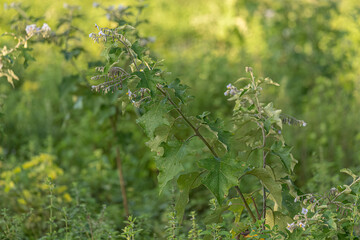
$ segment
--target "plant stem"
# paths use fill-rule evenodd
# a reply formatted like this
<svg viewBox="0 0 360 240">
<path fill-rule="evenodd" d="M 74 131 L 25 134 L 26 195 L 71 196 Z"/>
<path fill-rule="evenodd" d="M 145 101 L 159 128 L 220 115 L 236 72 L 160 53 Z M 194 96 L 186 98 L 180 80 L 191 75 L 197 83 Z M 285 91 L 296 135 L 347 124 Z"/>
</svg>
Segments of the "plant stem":
<svg viewBox="0 0 360 240">
<path fill-rule="evenodd" d="M 120 156 L 120 152 L 118 147 L 116 147 L 116 157 L 117 165 L 119 176 L 120 185 L 122 194 L 124 207 L 125 213 L 127 217 L 130 215 L 129 210 L 127 198 L 126 189 L 126 185 L 124 179 L 122 167 L 122 161 Z"/>
<path fill-rule="evenodd" d="M 347 191 L 347 187 L 346 189 L 336 195 L 331 201 L 331 203 L 335 201 L 336 199 Z M 348 188 L 351 188 L 352 186 L 360 181 L 360 177 L 359 177 L 349 185 Z"/>
<path fill-rule="evenodd" d="M 251 69 L 250 67 L 250 73 L 253 86 L 253 87 L 255 91 L 255 104 L 258 111 L 258 116 L 260 121 L 262 119 L 262 115 L 261 113 L 262 111 L 261 106 L 258 99 L 257 84 L 256 86 L 255 78 Z M 262 123 L 257 122 L 258 125 L 261 130 L 262 134 L 263 142 L 261 147 L 263 151 L 263 169 L 267 168 L 266 167 L 266 158 L 267 154 L 264 149 L 264 148 L 266 144 L 266 135 L 265 131 L 264 126 Z M 262 227 L 264 231 L 265 229 L 266 209 L 266 190 L 264 185 L 262 182 L 263 201 L 263 208 L 262 217 L 264 220 Z"/>
<path fill-rule="evenodd" d="M 180 109 L 162 88 L 158 85 L 157 88 L 167 99 L 174 107 L 175 109 L 181 116 L 184 120 L 192 129 L 197 137 L 199 137 L 201 140 L 207 147 L 215 158 L 218 158 L 218 156 L 216 152 L 215 151 L 206 140 L 199 131 L 188 119 L 182 112 Z"/>
<path fill-rule="evenodd" d="M 206 140 L 199 131 L 188 119 L 182 112 L 180 109 L 174 102 L 167 93 L 167 92 L 162 89 L 159 85 L 157 85 L 157 89 L 164 95 L 171 104 L 172 105 L 173 105 L 176 110 L 184 120 L 193 130 L 196 136 L 198 136 L 201 140 L 207 147 L 216 159 L 218 156 L 216 152 L 215 151 Z M 235 186 L 235 187 L 241 198 L 247 210 L 252 218 L 254 222 L 256 222 L 256 218 L 252 212 L 245 199 L 239 187 L 237 186 Z"/>
<path fill-rule="evenodd" d="M 259 221 L 261 218 L 261 214 L 259 212 L 254 199 L 255 198 L 251 197 L 253 203 L 257 214 Z"/>
<path fill-rule="evenodd" d="M 119 147 L 116 147 L 116 158 L 117 168 L 119 176 L 119 180 L 121 191 L 122 196 L 123 200 L 124 210 L 127 217 L 130 215 L 128 204 L 127 196 L 126 191 L 126 184 L 124 178 L 122 166 L 122 160 L 120 152 Z M 117 121 L 117 117 L 119 113 L 118 107 L 116 105 L 116 110 L 115 115 L 111 120 L 113 131 L 114 137 L 116 136 L 117 132 L 117 124 L 116 126 Z"/>
<path fill-rule="evenodd" d="M 249 213 L 251 217 L 252 218 L 254 223 L 256 222 L 256 218 L 252 211 L 247 203 L 245 198 L 244 197 L 239 187 L 237 186 L 235 186 L 236 191 L 237 191 L 241 198 L 244 203 L 245 207 Z"/>
</svg>

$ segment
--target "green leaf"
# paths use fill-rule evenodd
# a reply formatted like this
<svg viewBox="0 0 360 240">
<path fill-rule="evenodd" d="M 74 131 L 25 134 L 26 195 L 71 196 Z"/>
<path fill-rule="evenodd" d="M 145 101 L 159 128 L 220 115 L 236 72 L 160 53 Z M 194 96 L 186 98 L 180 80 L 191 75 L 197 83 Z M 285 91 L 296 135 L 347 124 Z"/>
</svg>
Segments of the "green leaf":
<svg viewBox="0 0 360 240">
<path fill-rule="evenodd" d="M 140 45 L 138 40 L 137 40 L 132 44 L 131 48 L 136 54 L 139 59 L 141 60 L 143 56 L 143 52 L 145 51 L 145 48 Z"/>
<path fill-rule="evenodd" d="M 177 77 L 173 82 L 168 85 L 168 88 L 173 89 L 176 97 L 183 103 L 185 103 L 185 93 L 188 87 L 188 86 L 180 84 L 180 81 Z"/>
<path fill-rule="evenodd" d="M 184 169 L 182 162 L 184 162 L 188 156 L 188 152 L 187 143 L 181 144 L 180 142 L 172 141 L 163 146 L 164 148 L 164 156 L 156 158 L 156 163 L 158 168 L 160 172 L 159 171 L 158 179 L 160 187 L 160 193 L 163 191 L 168 182 L 172 180 L 178 176 Z"/>
<path fill-rule="evenodd" d="M 282 206 L 282 187 L 280 183 L 276 182 L 275 178 L 270 167 L 268 166 L 265 168 L 256 168 L 252 170 L 247 172 L 247 173 L 256 177 L 260 180 L 269 191 L 276 204 L 281 208 Z"/>
<path fill-rule="evenodd" d="M 222 206 L 221 206 L 214 210 L 210 215 L 205 217 L 204 222 L 207 225 L 213 223 L 218 223 L 222 222 L 222 213 L 229 209 L 230 206 L 226 205 Z"/>
<path fill-rule="evenodd" d="M 169 120 L 163 116 L 169 111 L 169 107 L 166 103 L 160 102 L 152 105 L 152 106 L 144 115 L 139 118 L 138 118 L 136 122 L 142 127 L 143 127 L 148 137 L 153 138 L 154 136 L 154 132 L 159 126 L 166 125 L 170 125 Z"/>
<path fill-rule="evenodd" d="M 182 221 L 185 209 L 186 206 L 189 201 L 189 196 L 190 190 L 195 188 L 201 185 L 201 177 L 200 179 L 201 172 L 192 172 L 190 173 L 184 174 L 180 176 L 179 177 L 177 181 L 180 192 L 180 194 L 177 200 L 176 204 L 175 209 L 177 213 L 177 217 L 180 223 Z"/>
<path fill-rule="evenodd" d="M 345 173 L 349 175 L 354 179 L 352 180 L 355 180 L 359 177 L 357 175 L 353 173 L 350 169 L 346 168 L 342 169 L 341 168 L 340 172 Z"/>
<path fill-rule="evenodd" d="M 266 210 L 266 224 L 268 224 L 272 229 L 276 224 L 279 228 L 279 230 L 284 231 L 285 231 L 286 228 L 288 223 L 292 223 L 293 221 L 293 219 L 291 217 L 287 216 L 282 213 L 278 211 L 272 211 L 271 209 L 267 209 L 269 210 Z"/>
<path fill-rule="evenodd" d="M 239 167 L 234 165 L 229 158 L 221 158 L 223 159 L 217 158 L 210 158 L 202 160 L 199 162 L 200 167 L 207 169 L 209 172 L 203 180 L 203 184 L 212 192 L 218 201 L 220 205 L 228 193 L 228 190 L 232 187 L 238 184 Z"/>
<path fill-rule="evenodd" d="M 216 136 L 219 141 L 223 144 L 225 148 L 229 151 L 229 140 L 231 136 L 231 133 L 228 131 L 224 130 L 224 123 L 222 120 L 218 119 L 217 119 L 214 121 L 209 120 L 206 116 L 204 119 L 203 119 L 211 130 Z"/>
<path fill-rule="evenodd" d="M 154 69 L 150 70 L 146 68 L 142 71 L 137 71 L 132 74 L 140 78 L 140 82 L 139 82 L 137 87 L 140 88 L 147 88 L 151 90 L 151 94 L 153 97 L 156 90 L 156 84 L 159 83 L 163 83 L 164 81 L 164 80 L 157 76 L 155 75 L 161 71 L 158 69 Z"/>
<path fill-rule="evenodd" d="M 289 172 L 290 173 L 292 172 L 293 168 L 293 161 L 297 161 L 292 157 L 291 153 L 292 147 L 291 147 L 284 145 L 279 141 L 276 141 L 271 147 L 271 152 L 279 157 L 286 168 Z"/>
<path fill-rule="evenodd" d="M 169 133 L 170 128 L 168 127 L 159 127 L 155 134 L 156 135 L 155 138 L 150 139 L 146 144 L 151 150 L 152 152 L 156 152 L 157 154 L 157 156 L 162 156 L 164 152 L 164 148 L 160 146 L 162 145 L 161 144 L 167 140 Z"/>
<path fill-rule="evenodd" d="M 274 123 L 275 123 L 280 127 L 278 128 L 282 128 L 282 121 L 280 117 L 281 111 L 282 110 L 274 109 L 273 104 L 274 103 L 269 103 L 268 105 L 264 107 L 265 114 L 267 115 L 269 120 L 270 120 L 271 124 Z"/>
</svg>

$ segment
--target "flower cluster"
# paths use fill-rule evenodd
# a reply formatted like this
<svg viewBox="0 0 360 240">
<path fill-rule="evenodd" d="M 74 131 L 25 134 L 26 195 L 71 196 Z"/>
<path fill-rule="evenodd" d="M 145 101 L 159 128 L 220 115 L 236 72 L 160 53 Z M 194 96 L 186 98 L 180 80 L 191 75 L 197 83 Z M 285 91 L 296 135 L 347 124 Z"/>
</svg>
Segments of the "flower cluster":
<svg viewBox="0 0 360 240">
<path fill-rule="evenodd" d="M 150 90 L 146 88 L 141 88 L 132 92 L 130 88 L 126 94 L 127 96 L 128 94 L 129 99 L 135 107 L 139 107 L 142 102 L 147 99 L 150 99 Z"/>
<path fill-rule="evenodd" d="M 227 91 L 224 92 L 224 95 L 227 96 L 229 95 L 232 96 L 236 95 L 239 91 L 236 87 L 231 84 L 228 84 L 227 87 Z"/>
<path fill-rule="evenodd" d="M 42 27 L 40 28 L 36 26 L 36 24 L 27 25 L 25 29 L 26 33 L 27 33 L 28 37 L 30 37 L 36 34 L 40 34 L 45 38 L 49 37 L 51 33 L 51 29 L 48 24 L 44 23 Z"/>
<path fill-rule="evenodd" d="M 90 32 L 89 37 L 95 41 L 93 42 L 99 42 L 102 38 L 102 40 L 106 41 L 108 35 L 109 37 L 111 33 L 111 30 L 106 28 L 100 28 L 96 23 L 95 26 L 99 31 L 98 33 L 91 33 Z"/>
<path fill-rule="evenodd" d="M 92 86 L 92 89 L 97 92 L 103 91 L 102 92 L 104 93 L 113 92 L 118 89 L 122 89 L 123 87 L 123 82 L 131 77 L 132 76 L 123 69 L 119 67 L 112 67 L 107 74 L 104 74 L 104 67 L 96 67 L 96 71 L 100 72 L 101 74 L 96 75 L 91 78 L 92 81 L 97 81 L 101 80 L 102 82 L 103 83 Z"/>
<path fill-rule="evenodd" d="M 309 210 L 305 208 L 302 208 L 301 214 L 295 216 L 295 220 L 299 220 L 296 222 L 294 222 L 290 224 L 288 223 L 287 229 L 291 232 L 295 229 L 299 227 L 305 230 L 307 219 L 307 214 Z M 294 199 L 297 200 L 297 198 Z"/>
<path fill-rule="evenodd" d="M 287 227 L 287 231 L 288 229 L 291 233 L 292 232 L 297 228 L 299 227 L 303 229 L 304 230 L 305 230 L 306 224 L 305 222 L 299 222 L 295 224 L 294 222 L 290 224 L 288 222 Z"/>
</svg>

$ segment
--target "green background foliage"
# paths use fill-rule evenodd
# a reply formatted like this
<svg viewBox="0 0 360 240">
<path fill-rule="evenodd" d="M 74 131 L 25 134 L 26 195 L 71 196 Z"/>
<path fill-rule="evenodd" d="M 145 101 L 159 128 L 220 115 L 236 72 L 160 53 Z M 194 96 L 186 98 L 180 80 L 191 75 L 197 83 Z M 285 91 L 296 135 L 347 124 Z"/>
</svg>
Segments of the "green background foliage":
<svg viewBox="0 0 360 240">
<path fill-rule="evenodd" d="M 220 201 L 236 179 L 231 178 L 232 166 L 208 156 L 201 156 L 203 147 L 197 139 L 188 143 L 199 151 L 185 153 L 183 145 L 168 141 L 166 125 L 170 125 L 172 115 L 155 121 L 151 114 L 162 115 L 168 111 L 167 106 L 158 105 L 157 111 L 144 114 L 130 105 L 119 108 L 119 100 L 125 93 L 104 94 L 90 91 L 95 66 L 103 65 L 105 58 L 101 54 L 104 46 L 95 43 L 88 37 L 89 33 L 98 31 L 93 25 L 112 28 L 121 24 L 106 9 L 94 8 L 92 1 L 35 1 L 21 1 L 24 13 L 0 7 L 0 33 L 9 32 L 25 35 L 25 25 L 48 23 L 57 36 L 49 40 L 33 38 L 29 42 L 29 55 L 15 59 L 13 69 L 20 80 L 14 82 L 14 89 L 4 77 L 0 78 L 0 198 L 0 209 L 7 208 L 10 214 L 20 217 L 34 209 L 32 215 L 24 217 L 22 233 L 16 233 L 20 240 L 25 235 L 35 239 L 48 233 L 49 210 L 47 177 L 52 177 L 55 184 L 54 195 L 55 206 L 65 206 L 73 221 L 84 223 L 76 230 L 85 237 L 91 230 L 92 222 L 100 227 L 96 234 L 115 234 L 124 228 L 124 200 L 121 193 L 117 167 L 117 149 L 121 156 L 129 206 L 132 215 L 137 216 L 143 230 L 137 234 L 145 239 L 156 235 L 159 239 L 167 237 L 164 227 L 173 196 L 183 201 L 175 207 L 178 212 L 185 210 L 185 219 L 193 209 L 202 217 L 207 216 L 201 224 L 205 225 L 220 218 L 226 223 L 235 222 L 234 229 L 243 223 L 223 214 L 229 207 L 221 207 L 211 212 L 207 204 L 212 197 L 206 186 Z M 165 76 L 180 104 L 188 101 L 190 107 L 184 110 L 189 115 L 198 115 L 210 127 L 203 134 L 217 133 L 220 141 L 218 149 L 228 148 L 227 133 L 218 131 L 224 127 L 222 122 L 207 120 L 205 112 L 212 111 L 211 118 L 231 121 L 233 107 L 224 95 L 226 85 L 244 75 L 245 66 L 252 66 L 257 76 L 269 77 L 281 85 L 277 88 L 268 88 L 260 97 L 265 101 L 270 100 L 285 113 L 306 121 L 306 128 L 290 128 L 284 124 L 282 131 L 298 163 L 294 170 L 296 178 L 292 179 L 303 192 L 323 193 L 340 184 L 350 182 L 345 174 L 339 174 L 339 169 L 347 167 L 359 173 L 360 153 L 360 58 L 360 30 L 358 18 L 360 11 L 357 0 L 308 1 L 228 0 L 122 1 L 99 1 L 105 7 L 123 5 L 145 6 L 139 16 L 128 16 L 129 21 L 138 21 L 138 35 L 152 38 L 148 44 L 153 58 L 164 59 L 162 69 L 172 73 Z M 268 175 L 254 171 L 243 181 L 245 193 L 254 189 L 253 180 Z M 292 158 L 274 143 L 271 148 L 289 170 Z M 196 182 L 198 166 L 209 171 L 203 186 Z M 182 140 L 189 133 L 182 122 L 176 122 L 179 131 L 174 134 Z M 15 45 L 11 37 L 1 36 L 1 47 Z M 275 180 L 269 177 L 269 188 L 284 192 Z M 147 55 L 136 44 L 132 49 L 142 58 Z M 119 52 L 116 45 L 108 53 L 108 61 Z M 176 185 L 171 179 L 180 175 L 177 181 L 180 191 L 168 191 Z M 107 206 L 103 213 L 109 221 L 100 225 L 103 204 Z M 54 219 L 62 219 L 67 215 L 60 211 L 55 211 Z M 273 201 L 286 203 L 286 198 L 278 194 Z M 240 218 L 245 207 L 233 208 Z M 64 8 L 64 4 L 79 5 L 80 9 Z M 201 159 L 209 159 L 195 165 L 192 159 Z M 247 160 L 256 159 L 260 153 L 255 152 Z M 151 77 L 145 70 L 139 79 Z M 192 97 L 182 99 L 185 89 Z M 230 191 L 229 195 L 236 203 L 235 192 Z M 190 88 L 180 86 L 177 77 Z M 187 181 L 194 179 L 193 186 L 189 187 Z M 0 0 L 1 6 L 11 2 Z M 221 179 L 214 183 L 214 174 Z M 153 90 L 156 85 L 146 86 Z M 176 165 L 181 159 L 182 165 Z"/>
</svg>

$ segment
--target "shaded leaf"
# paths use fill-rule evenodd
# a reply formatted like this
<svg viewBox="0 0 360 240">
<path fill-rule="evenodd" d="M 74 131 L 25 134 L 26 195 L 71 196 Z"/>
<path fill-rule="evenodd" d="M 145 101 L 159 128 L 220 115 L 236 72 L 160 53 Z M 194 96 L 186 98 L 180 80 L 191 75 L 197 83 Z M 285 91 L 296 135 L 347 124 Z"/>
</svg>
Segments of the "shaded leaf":
<svg viewBox="0 0 360 240">
<path fill-rule="evenodd" d="M 180 84 L 180 80 L 177 78 L 167 86 L 169 87 L 167 88 L 173 89 L 176 97 L 183 103 L 185 103 L 185 93 L 188 87 L 188 86 Z"/>
<path fill-rule="evenodd" d="M 349 175 L 354 179 L 352 180 L 355 180 L 359 177 L 357 175 L 353 173 L 350 169 L 346 168 L 342 169 L 341 168 L 340 172 L 345 173 Z"/>
<path fill-rule="evenodd" d="M 156 158 L 156 163 L 158 168 L 160 172 L 159 171 L 158 179 L 160 187 L 160 193 L 163 191 L 168 182 L 172 180 L 178 176 L 184 169 L 182 162 L 185 161 L 188 156 L 188 152 L 187 143 L 182 144 L 178 142 L 173 141 L 163 145 L 164 149 L 164 156 Z"/>
<path fill-rule="evenodd" d="M 230 206 L 224 205 L 225 206 L 221 206 L 214 210 L 210 215 L 205 217 L 204 222 L 205 224 L 218 223 L 222 222 L 222 216 L 223 212 L 224 212 L 229 209 Z"/>
<path fill-rule="evenodd" d="M 279 141 L 276 141 L 271 147 L 271 152 L 279 157 L 286 168 L 289 172 L 292 172 L 292 164 L 294 160 L 291 154 L 292 147 L 291 147 L 284 145 Z"/>
<path fill-rule="evenodd" d="M 282 206 L 282 188 L 280 183 L 276 182 L 271 169 L 268 165 L 266 168 L 256 168 L 246 173 L 256 177 L 260 180 L 269 191 L 276 204 L 281 208 Z"/>
<path fill-rule="evenodd" d="M 212 121 L 207 117 L 206 116 L 201 119 L 207 124 L 207 125 L 212 132 L 214 133 L 217 138 L 224 146 L 228 151 L 229 149 L 229 140 L 231 136 L 231 133 L 228 131 L 224 130 L 224 123 L 222 120 L 218 119 L 214 120 L 216 121 Z M 198 116 L 201 117 L 201 116 L 202 115 Z"/>
<path fill-rule="evenodd" d="M 182 221 L 185 209 L 186 206 L 189 201 L 189 196 L 190 190 L 197 187 L 201 185 L 201 177 L 200 179 L 201 172 L 192 172 L 190 173 L 184 174 L 180 176 L 179 177 L 177 181 L 180 192 L 180 194 L 177 200 L 175 208 L 177 213 L 177 217 L 180 223 Z"/>
</svg>

